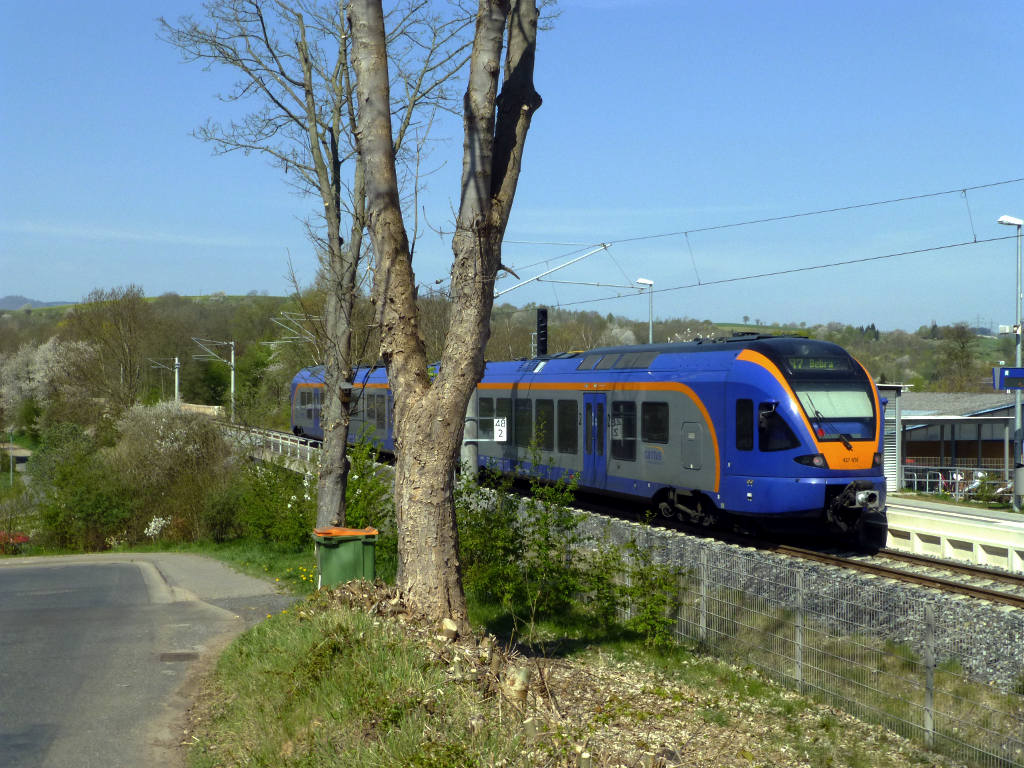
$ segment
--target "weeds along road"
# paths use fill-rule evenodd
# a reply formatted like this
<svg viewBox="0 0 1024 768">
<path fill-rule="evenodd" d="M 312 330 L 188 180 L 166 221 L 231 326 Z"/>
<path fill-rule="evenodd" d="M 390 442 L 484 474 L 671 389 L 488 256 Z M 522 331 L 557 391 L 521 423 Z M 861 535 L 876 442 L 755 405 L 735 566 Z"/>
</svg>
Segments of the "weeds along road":
<svg viewBox="0 0 1024 768">
<path fill-rule="evenodd" d="M 287 606 L 294 598 L 278 592 L 272 584 L 237 573 L 219 562 L 189 554 L 125 554 L 0 559 L 0 763 L 6 768 L 113 768 L 145 765 L 180 766 L 180 743 L 185 713 L 199 675 L 234 636 L 266 616 Z"/>
</svg>

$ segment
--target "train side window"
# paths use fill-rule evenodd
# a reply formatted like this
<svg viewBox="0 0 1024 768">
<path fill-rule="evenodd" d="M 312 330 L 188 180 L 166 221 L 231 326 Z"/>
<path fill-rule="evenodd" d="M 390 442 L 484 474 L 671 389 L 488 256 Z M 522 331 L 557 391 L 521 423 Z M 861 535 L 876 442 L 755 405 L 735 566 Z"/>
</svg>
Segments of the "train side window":
<svg viewBox="0 0 1024 768">
<path fill-rule="evenodd" d="M 644 369 L 648 368 L 657 356 L 657 352 L 641 352 L 639 353 L 629 353 L 622 356 L 616 367 L 634 369 Z"/>
<path fill-rule="evenodd" d="M 350 392 L 350 417 L 354 419 L 357 418 L 361 419 L 362 401 L 362 392 L 352 389 Z"/>
<path fill-rule="evenodd" d="M 381 394 L 375 395 L 376 405 L 376 427 L 382 430 L 386 428 L 386 396 Z"/>
<path fill-rule="evenodd" d="M 625 461 L 636 461 L 636 402 L 613 401 L 611 407 L 611 454 L 613 459 Z"/>
<path fill-rule="evenodd" d="M 481 397 L 478 401 L 478 436 L 482 439 L 493 439 L 494 433 L 494 402 L 493 398 L 487 397 Z"/>
<path fill-rule="evenodd" d="M 736 449 L 746 451 L 754 450 L 754 405 L 752 399 L 737 399 L 736 404 Z"/>
<path fill-rule="evenodd" d="M 531 400 L 516 398 L 515 403 L 514 430 L 514 436 L 515 444 L 520 447 L 528 447 L 533 437 L 532 408 L 533 404 Z"/>
<path fill-rule="evenodd" d="M 605 431 L 604 427 L 605 419 L 605 412 L 604 403 L 598 402 L 596 409 L 596 423 L 598 426 L 595 437 L 597 442 L 596 453 L 598 457 L 604 456 L 605 450 Z"/>
<path fill-rule="evenodd" d="M 761 403 L 758 412 L 758 436 L 759 450 L 766 452 L 786 450 L 797 447 L 801 444 L 787 423 L 777 411 L 774 403 Z"/>
<path fill-rule="evenodd" d="M 557 413 L 558 453 L 576 454 L 578 450 L 578 404 L 576 400 L 557 400 Z"/>
<path fill-rule="evenodd" d="M 669 405 L 665 402 L 644 402 L 641 406 L 641 438 L 644 442 L 668 444 L 669 440 Z"/>
<path fill-rule="evenodd" d="M 538 399 L 535 405 L 535 427 L 538 446 L 542 451 L 554 451 L 555 416 L 554 400 L 548 399 Z"/>
<path fill-rule="evenodd" d="M 593 416 L 592 405 L 588 402 L 585 406 L 584 433 L 585 452 L 590 452 L 592 447 L 593 423 Z"/>
</svg>

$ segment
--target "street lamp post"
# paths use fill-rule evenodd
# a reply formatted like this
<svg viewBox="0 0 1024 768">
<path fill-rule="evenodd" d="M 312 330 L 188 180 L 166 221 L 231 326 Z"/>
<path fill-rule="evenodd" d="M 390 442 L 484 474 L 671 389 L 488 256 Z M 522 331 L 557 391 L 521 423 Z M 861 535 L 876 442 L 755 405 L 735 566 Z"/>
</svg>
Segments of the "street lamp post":
<svg viewBox="0 0 1024 768">
<path fill-rule="evenodd" d="M 1021 336 L 1022 312 L 1021 271 L 1022 267 L 1021 256 L 1021 232 L 1024 222 L 1020 218 L 1004 215 L 997 220 L 999 224 L 1017 227 L 1016 291 L 1015 302 L 1015 367 L 1020 368 L 1022 364 L 1022 340 Z M 1015 401 L 1014 462 L 1015 468 L 1014 477 L 1013 508 L 1015 512 L 1019 512 L 1021 508 L 1020 500 L 1021 496 L 1021 490 L 1016 482 L 1018 473 L 1017 468 L 1021 466 L 1022 393 L 1021 389 L 1015 389 Z"/>
<path fill-rule="evenodd" d="M 638 278 L 635 282 L 641 285 L 647 286 L 649 297 L 649 336 L 648 343 L 653 345 L 653 287 L 654 283 L 652 280 L 645 278 Z"/>
</svg>

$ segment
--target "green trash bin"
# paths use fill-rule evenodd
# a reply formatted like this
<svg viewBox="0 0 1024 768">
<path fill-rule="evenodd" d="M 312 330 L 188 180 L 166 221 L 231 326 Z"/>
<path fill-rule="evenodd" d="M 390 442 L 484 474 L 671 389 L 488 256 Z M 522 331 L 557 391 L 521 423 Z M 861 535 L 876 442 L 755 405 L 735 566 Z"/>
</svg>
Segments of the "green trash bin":
<svg viewBox="0 0 1024 768">
<path fill-rule="evenodd" d="M 318 586 L 332 587 L 342 583 L 358 579 L 373 581 L 375 577 L 375 545 L 378 532 L 375 528 L 356 529 L 337 527 L 314 529 L 313 535 L 318 567 Z"/>
</svg>

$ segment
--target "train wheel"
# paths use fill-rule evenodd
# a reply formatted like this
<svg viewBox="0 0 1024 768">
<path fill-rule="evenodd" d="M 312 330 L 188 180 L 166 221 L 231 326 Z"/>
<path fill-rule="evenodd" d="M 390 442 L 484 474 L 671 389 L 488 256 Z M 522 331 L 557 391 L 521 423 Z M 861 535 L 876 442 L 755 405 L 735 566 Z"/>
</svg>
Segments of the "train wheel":
<svg viewBox="0 0 1024 768">
<path fill-rule="evenodd" d="M 688 496 L 676 496 L 676 505 L 677 517 L 683 522 L 697 526 L 708 528 L 714 527 L 718 523 L 717 509 L 699 493 Z"/>
<path fill-rule="evenodd" d="M 658 493 L 652 501 L 659 514 L 666 519 L 671 519 L 676 517 L 676 506 L 673 493 L 667 491 L 663 491 Z"/>
</svg>

